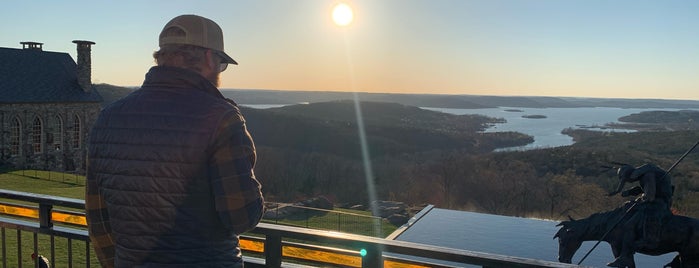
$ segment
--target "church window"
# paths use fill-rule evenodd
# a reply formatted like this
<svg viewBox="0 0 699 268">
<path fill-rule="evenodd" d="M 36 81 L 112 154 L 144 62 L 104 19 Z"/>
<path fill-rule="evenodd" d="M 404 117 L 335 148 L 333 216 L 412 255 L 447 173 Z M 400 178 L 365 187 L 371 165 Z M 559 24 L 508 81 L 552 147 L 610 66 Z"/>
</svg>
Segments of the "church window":
<svg viewBox="0 0 699 268">
<path fill-rule="evenodd" d="M 59 152 L 62 148 L 63 140 L 63 125 L 62 118 L 58 115 L 56 115 L 54 120 L 53 133 L 53 149 Z"/>
<path fill-rule="evenodd" d="M 76 149 L 80 148 L 81 140 L 81 123 L 80 118 L 77 114 L 76 116 L 75 114 L 73 122 L 72 144 L 74 149 Z"/>
<path fill-rule="evenodd" d="M 10 152 L 12 156 L 20 155 L 21 151 L 20 152 L 21 142 L 21 123 L 19 119 L 15 117 L 12 121 L 11 123 L 10 132 Z"/>
<path fill-rule="evenodd" d="M 41 119 L 39 117 L 35 117 L 33 124 L 32 131 L 32 144 L 33 152 L 36 154 L 41 153 L 43 148 L 42 147 L 43 126 L 42 123 Z"/>
</svg>

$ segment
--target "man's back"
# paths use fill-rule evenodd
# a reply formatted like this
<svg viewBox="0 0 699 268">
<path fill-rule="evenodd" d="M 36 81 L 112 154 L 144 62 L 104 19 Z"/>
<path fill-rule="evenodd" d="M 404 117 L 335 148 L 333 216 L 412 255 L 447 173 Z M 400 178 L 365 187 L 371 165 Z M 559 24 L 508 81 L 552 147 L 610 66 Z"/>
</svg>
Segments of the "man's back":
<svg viewBox="0 0 699 268">
<path fill-rule="evenodd" d="M 89 153 L 90 164 L 88 176 L 97 182 L 100 193 L 107 206 L 115 247 L 115 264 L 126 267 L 134 264 L 151 263 L 166 264 L 170 263 L 224 264 L 232 264 L 240 261 L 237 236 L 231 229 L 224 226 L 217 213 L 210 175 L 210 163 L 221 121 L 226 121 L 228 125 L 245 125 L 237 107 L 212 92 L 207 92 L 197 88 L 183 87 L 171 80 L 172 72 L 178 73 L 183 71 L 164 67 L 156 67 L 150 72 L 160 75 L 151 75 L 144 87 L 105 109 L 96 122 L 91 134 Z M 254 162 L 254 147 L 249 139 L 241 145 L 248 145 L 253 151 L 249 158 L 250 166 L 242 168 L 251 170 Z"/>
<path fill-rule="evenodd" d="M 242 115 L 233 101 L 225 99 L 217 88 L 221 72 L 230 64 L 238 65 L 224 50 L 222 29 L 212 20 L 196 15 L 181 15 L 172 19 L 165 25 L 158 38 L 160 49 L 152 53 L 157 65 L 150 69 L 141 88 L 127 97 L 112 104 L 101 113 L 90 132 L 86 182 L 86 215 L 90 239 L 102 267 L 236 267 L 242 264 L 238 235 L 254 228 L 260 221 L 265 208 L 260 184 L 253 172 L 257 152 Z"/>
</svg>

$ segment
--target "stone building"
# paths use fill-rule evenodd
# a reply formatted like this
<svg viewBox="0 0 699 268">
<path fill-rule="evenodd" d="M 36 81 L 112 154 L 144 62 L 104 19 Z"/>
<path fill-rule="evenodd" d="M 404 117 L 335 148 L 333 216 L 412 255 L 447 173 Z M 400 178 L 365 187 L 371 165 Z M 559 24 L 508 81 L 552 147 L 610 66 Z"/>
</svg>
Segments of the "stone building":
<svg viewBox="0 0 699 268">
<path fill-rule="evenodd" d="M 93 42 L 76 40 L 77 50 L 77 64 L 68 53 L 43 51 L 42 43 L 30 42 L 21 42 L 23 49 L 7 48 L 0 48 L 0 140 L 0 167 L 8 167 L 70 171 L 84 171 L 87 135 L 100 110 L 101 97 L 95 90 L 91 82 L 91 46 Z"/>
</svg>

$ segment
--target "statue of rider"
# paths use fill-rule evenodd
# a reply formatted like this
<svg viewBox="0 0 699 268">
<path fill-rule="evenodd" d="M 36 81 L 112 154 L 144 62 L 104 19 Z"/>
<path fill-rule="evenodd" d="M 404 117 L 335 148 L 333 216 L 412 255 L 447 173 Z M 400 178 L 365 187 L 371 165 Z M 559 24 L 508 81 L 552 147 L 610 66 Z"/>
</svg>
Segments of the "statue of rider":
<svg viewBox="0 0 699 268">
<path fill-rule="evenodd" d="M 624 197 L 642 194 L 642 196 L 636 199 L 637 204 L 635 205 L 633 215 L 621 226 L 625 231 L 622 241 L 622 248 L 619 257 L 613 262 L 606 265 L 612 267 L 628 267 L 632 262 L 633 255 L 636 250 L 641 248 L 650 249 L 656 248 L 660 240 L 660 233 L 663 219 L 667 216 L 671 215 L 671 211 L 673 188 L 670 177 L 663 169 L 651 164 L 645 164 L 639 167 L 635 167 L 628 165 L 622 165 L 617 171 L 619 182 L 617 189 L 609 194 L 611 196 L 620 193 Z M 640 185 L 621 192 L 626 182 L 635 182 L 638 181 Z M 642 223 L 642 237 L 636 237 L 636 228 Z"/>
</svg>

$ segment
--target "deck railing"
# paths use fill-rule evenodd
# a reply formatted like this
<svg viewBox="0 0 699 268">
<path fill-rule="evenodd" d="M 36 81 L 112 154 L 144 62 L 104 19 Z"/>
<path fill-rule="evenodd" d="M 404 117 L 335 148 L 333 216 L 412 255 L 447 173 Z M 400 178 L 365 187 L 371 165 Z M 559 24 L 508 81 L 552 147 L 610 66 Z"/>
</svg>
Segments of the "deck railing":
<svg viewBox="0 0 699 268">
<path fill-rule="evenodd" d="M 368 267 L 461 267 L 467 264 L 485 267 L 578 267 L 568 264 L 448 248 L 324 230 L 319 230 L 265 223 L 260 223 L 255 230 L 241 236 L 241 247 L 244 252 L 245 267 L 312 267 L 317 266 Z M 0 205 L 0 232 L 2 252 L 2 267 L 38 266 L 37 262 L 29 261 L 31 253 L 43 253 L 48 256 L 51 267 L 82 267 L 99 266 L 93 254 L 85 226 L 84 209 L 84 200 L 5 190 L 0 189 L 0 198 L 5 200 Z M 16 246 L 11 246 L 12 240 L 16 241 Z M 82 248 L 74 252 L 73 247 Z M 10 235 L 13 229 L 16 236 Z M 8 259 L 15 260 L 11 264 Z"/>
</svg>

